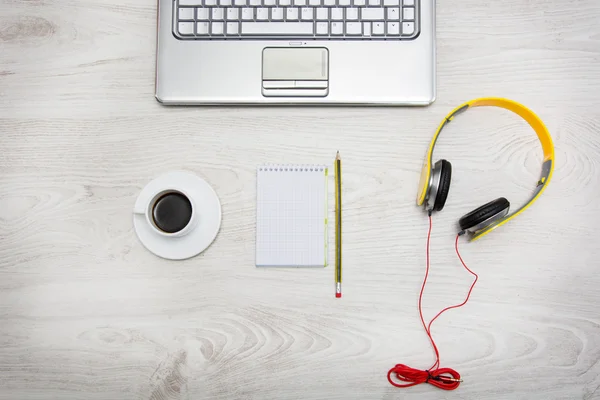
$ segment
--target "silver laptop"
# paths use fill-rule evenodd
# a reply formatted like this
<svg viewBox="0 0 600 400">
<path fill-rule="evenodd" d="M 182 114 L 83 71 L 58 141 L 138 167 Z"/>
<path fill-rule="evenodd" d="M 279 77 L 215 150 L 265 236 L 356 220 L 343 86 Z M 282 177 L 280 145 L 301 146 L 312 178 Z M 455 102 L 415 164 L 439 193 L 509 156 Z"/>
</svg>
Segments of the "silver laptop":
<svg viewBox="0 0 600 400">
<path fill-rule="evenodd" d="M 435 65 L 435 0 L 158 0 L 158 31 L 156 77 L 156 98 L 164 104 L 181 105 L 208 104 L 340 104 L 427 105 L 433 102 L 436 94 Z"/>
</svg>

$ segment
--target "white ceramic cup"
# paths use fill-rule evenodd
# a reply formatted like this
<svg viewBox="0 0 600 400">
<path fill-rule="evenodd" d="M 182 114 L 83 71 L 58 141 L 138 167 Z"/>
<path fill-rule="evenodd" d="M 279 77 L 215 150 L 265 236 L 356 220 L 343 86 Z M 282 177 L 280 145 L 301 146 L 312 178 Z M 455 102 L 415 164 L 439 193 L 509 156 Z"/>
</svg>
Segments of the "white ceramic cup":
<svg viewBox="0 0 600 400">
<path fill-rule="evenodd" d="M 183 190 L 175 188 L 171 188 L 162 190 L 151 197 L 145 208 L 144 214 L 145 212 L 146 221 L 151 228 L 158 234 L 165 237 L 169 237 L 173 238 L 185 236 L 193 230 L 197 224 L 198 220 L 198 214 L 192 198 Z M 166 232 L 157 227 L 153 217 L 153 213 L 156 202 L 161 198 L 170 193 L 174 193 L 182 195 L 190 202 L 191 208 L 191 216 L 186 226 L 181 230 L 172 233 Z"/>
</svg>

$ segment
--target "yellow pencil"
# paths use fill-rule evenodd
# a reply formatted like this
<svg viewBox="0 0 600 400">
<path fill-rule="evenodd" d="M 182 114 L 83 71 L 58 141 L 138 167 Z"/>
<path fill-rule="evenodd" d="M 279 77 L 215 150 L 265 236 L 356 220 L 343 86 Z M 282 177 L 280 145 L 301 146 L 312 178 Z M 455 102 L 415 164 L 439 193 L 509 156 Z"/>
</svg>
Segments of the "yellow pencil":
<svg viewBox="0 0 600 400">
<path fill-rule="evenodd" d="M 341 160 L 338 150 L 335 161 L 335 183 L 336 225 L 336 267 L 335 271 L 336 293 L 336 298 L 341 298 L 342 294 L 341 283 L 342 285 L 342 210 L 341 200 L 342 198 L 341 191 Z"/>
</svg>

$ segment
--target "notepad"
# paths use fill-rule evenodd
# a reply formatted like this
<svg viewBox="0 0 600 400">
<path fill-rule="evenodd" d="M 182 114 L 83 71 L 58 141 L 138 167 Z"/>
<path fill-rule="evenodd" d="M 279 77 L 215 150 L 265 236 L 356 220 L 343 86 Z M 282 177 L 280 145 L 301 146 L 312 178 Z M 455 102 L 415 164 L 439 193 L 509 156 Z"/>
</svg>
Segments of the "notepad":
<svg viewBox="0 0 600 400">
<path fill-rule="evenodd" d="M 257 168 L 257 190 L 256 267 L 323 267 L 327 265 L 327 248 L 328 244 L 327 223 L 327 179 L 328 171 L 325 165 L 264 165 Z"/>
</svg>

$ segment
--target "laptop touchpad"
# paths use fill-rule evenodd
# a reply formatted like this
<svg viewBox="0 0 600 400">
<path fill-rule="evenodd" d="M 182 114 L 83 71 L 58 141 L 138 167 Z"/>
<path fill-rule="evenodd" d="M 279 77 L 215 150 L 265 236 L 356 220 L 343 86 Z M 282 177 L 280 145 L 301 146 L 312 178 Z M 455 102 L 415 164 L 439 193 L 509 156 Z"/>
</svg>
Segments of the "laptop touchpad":
<svg viewBox="0 0 600 400">
<path fill-rule="evenodd" d="M 328 95 L 328 74 L 329 70 L 328 59 L 329 51 L 325 48 L 313 48 L 289 47 L 285 48 L 269 47 L 262 50 L 262 92 L 264 96 L 273 97 L 313 96 L 322 97 Z"/>
</svg>

